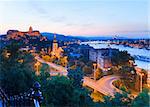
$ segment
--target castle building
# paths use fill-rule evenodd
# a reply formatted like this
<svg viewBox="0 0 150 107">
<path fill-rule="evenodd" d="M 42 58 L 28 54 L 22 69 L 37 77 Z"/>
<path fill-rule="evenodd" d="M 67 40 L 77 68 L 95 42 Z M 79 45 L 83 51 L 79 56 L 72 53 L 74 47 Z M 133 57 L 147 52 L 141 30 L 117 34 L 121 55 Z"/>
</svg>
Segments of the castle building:
<svg viewBox="0 0 150 107">
<path fill-rule="evenodd" d="M 30 26 L 28 31 L 26 32 L 24 32 L 16 30 L 8 30 L 7 33 L 8 38 L 13 38 L 11 39 L 18 38 L 19 36 L 22 37 L 26 35 L 35 36 L 40 36 L 40 32 L 36 30 L 33 31 L 33 28 Z"/>
</svg>

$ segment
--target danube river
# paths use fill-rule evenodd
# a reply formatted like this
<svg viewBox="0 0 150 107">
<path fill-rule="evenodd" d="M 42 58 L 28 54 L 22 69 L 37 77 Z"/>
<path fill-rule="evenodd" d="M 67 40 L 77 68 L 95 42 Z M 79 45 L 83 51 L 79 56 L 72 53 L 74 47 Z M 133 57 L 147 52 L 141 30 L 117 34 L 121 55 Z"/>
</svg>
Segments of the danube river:
<svg viewBox="0 0 150 107">
<path fill-rule="evenodd" d="M 119 49 L 121 51 L 128 51 L 129 54 L 131 54 L 131 56 L 138 57 L 142 58 L 140 59 L 145 59 L 146 61 L 138 59 L 135 60 L 135 64 L 140 68 L 147 69 L 145 70 L 150 70 L 150 50 L 142 49 L 127 47 L 126 47 L 122 45 L 118 45 L 112 44 L 110 45 L 109 43 L 97 41 L 93 41 L 91 42 L 83 42 L 80 44 L 87 44 L 92 47 L 96 49 L 106 48 L 110 48 L 108 47 Z"/>
</svg>

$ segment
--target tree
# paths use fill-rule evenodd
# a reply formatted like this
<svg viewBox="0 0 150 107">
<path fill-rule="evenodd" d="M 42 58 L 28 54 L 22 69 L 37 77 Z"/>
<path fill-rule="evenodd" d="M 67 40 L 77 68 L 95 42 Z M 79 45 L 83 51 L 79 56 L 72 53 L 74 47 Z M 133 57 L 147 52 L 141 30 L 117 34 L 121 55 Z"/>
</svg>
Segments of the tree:
<svg viewBox="0 0 150 107">
<path fill-rule="evenodd" d="M 126 51 L 119 51 L 117 54 L 115 53 L 112 54 L 112 61 L 113 65 L 122 65 L 120 66 L 125 65 L 129 65 L 129 60 L 133 60 L 134 62 L 134 58 Z"/>
<path fill-rule="evenodd" d="M 121 67 L 120 70 L 120 75 L 121 75 L 124 82 L 127 87 L 130 88 L 134 89 L 135 87 L 134 88 L 136 81 L 136 75 L 137 77 L 134 67 L 130 67 L 130 66 L 125 65 Z"/>
<path fill-rule="evenodd" d="M 42 55 L 42 59 L 49 62 L 51 59 L 52 58 L 48 55 Z"/>
<path fill-rule="evenodd" d="M 68 63 L 67 56 L 63 56 L 65 57 L 60 57 L 59 62 L 59 64 L 63 66 L 64 67 L 66 67 Z"/>
<path fill-rule="evenodd" d="M 107 107 L 127 107 L 131 105 L 131 99 L 128 97 L 128 93 L 127 92 L 123 92 L 122 94 L 117 92 L 114 96 L 114 97 L 109 96 L 105 96 L 104 98 L 105 102 L 104 100 L 104 105 Z"/>
<path fill-rule="evenodd" d="M 69 70 L 68 72 L 68 76 L 72 81 L 73 79 L 73 85 L 77 87 L 82 87 L 82 82 L 84 74 L 83 73 L 81 69 L 82 68 L 77 67 L 79 68 L 77 68 L 74 70 Z"/>
<path fill-rule="evenodd" d="M 134 107 L 149 107 L 149 99 L 150 97 L 148 93 L 149 93 L 149 90 L 147 89 L 143 89 L 143 91 L 133 100 L 132 105 Z"/>
<path fill-rule="evenodd" d="M 82 69 L 82 71 L 86 74 L 92 74 L 93 72 L 93 71 L 92 67 L 88 67 L 86 64 Z"/>
<path fill-rule="evenodd" d="M 70 107 L 80 107 L 84 106 L 87 107 L 91 107 L 93 103 L 92 102 L 92 101 L 88 95 L 88 92 L 80 88 L 74 87 L 73 82 L 74 81 L 69 79 L 69 78 L 62 76 L 53 76 L 55 77 L 51 77 L 51 79 L 47 80 L 47 83 L 43 88 L 44 91 L 43 92 L 45 98 L 47 102 L 47 106 L 56 106 L 67 107 L 65 106 Z"/>
<path fill-rule="evenodd" d="M 42 64 L 42 66 L 40 70 L 40 75 L 38 76 L 38 80 L 43 87 L 46 83 L 48 78 L 49 80 L 50 78 L 50 70 L 48 65 L 46 64 Z"/>
<path fill-rule="evenodd" d="M 19 50 L 20 46 L 20 44 L 15 42 L 11 42 L 13 43 L 0 50 L 0 69 L 1 67 L 0 74 L 0 85 L 3 89 L 8 95 L 13 95 L 18 94 L 22 92 L 26 91 L 30 88 L 31 88 L 33 84 L 36 77 L 35 72 L 33 67 L 34 63 L 34 59 L 32 55 L 26 52 L 23 52 Z M 9 52 L 9 54 L 6 58 L 6 56 Z"/>
</svg>

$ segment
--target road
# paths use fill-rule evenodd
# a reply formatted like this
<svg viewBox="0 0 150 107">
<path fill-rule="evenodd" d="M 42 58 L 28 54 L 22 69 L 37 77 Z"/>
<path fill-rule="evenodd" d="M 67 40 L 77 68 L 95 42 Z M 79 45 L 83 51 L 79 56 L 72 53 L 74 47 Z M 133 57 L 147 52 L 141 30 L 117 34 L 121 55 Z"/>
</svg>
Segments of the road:
<svg viewBox="0 0 150 107">
<path fill-rule="evenodd" d="M 35 56 L 35 59 L 40 62 L 42 63 L 46 63 L 47 64 L 52 68 L 56 69 L 56 71 L 54 71 L 50 72 L 51 75 L 55 75 L 60 74 L 66 76 L 68 72 L 66 68 L 56 64 L 49 62 L 44 61 L 43 59 L 38 56 Z"/>
<path fill-rule="evenodd" d="M 105 76 L 99 80 L 95 81 L 92 79 L 88 77 L 84 77 L 84 80 L 83 85 L 87 86 L 95 90 L 96 91 L 97 91 L 105 95 L 107 95 L 114 96 L 115 92 L 122 92 L 114 86 L 113 85 L 112 83 L 120 78 L 117 76 L 111 75 L 109 76 Z"/>
<path fill-rule="evenodd" d="M 104 77 L 99 80 L 95 81 L 89 77 L 84 76 L 86 77 L 84 77 L 83 85 L 87 86 L 105 95 L 109 95 L 114 96 L 115 91 L 116 92 L 120 92 L 121 91 L 112 85 L 112 84 L 114 81 L 119 79 L 119 78 L 118 76 L 110 75 L 111 76 L 106 76 Z M 46 63 L 47 64 L 51 67 L 55 69 L 56 69 L 56 71 L 52 71 L 49 73 L 53 76 L 59 74 L 66 76 L 67 76 L 68 70 L 67 72 L 67 68 L 61 66 L 53 63 L 44 61 L 43 59 L 38 56 L 37 56 L 34 58 L 38 61 L 42 63 Z"/>
</svg>

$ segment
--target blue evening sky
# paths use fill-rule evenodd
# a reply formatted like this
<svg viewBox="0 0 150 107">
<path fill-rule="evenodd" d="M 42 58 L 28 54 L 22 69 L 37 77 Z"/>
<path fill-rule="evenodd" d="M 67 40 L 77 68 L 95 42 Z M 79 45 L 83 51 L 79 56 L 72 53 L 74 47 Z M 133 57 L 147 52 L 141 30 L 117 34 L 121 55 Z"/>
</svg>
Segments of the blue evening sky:
<svg viewBox="0 0 150 107">
<path fill-rule="evenodd" d="M 0 0 L 0 33 L 6 33 L 8 29 L 17 29 L 23 31 L 27 31 L 30 25 L 33 29 L 38 30 L 41 32 L 54 32 L 63 34 L 68 35 L 94 36 L 103 35 L 119 35 L 131 37 L 148 36 L 149 30 L 149 23 L 148 19 L 150 14 L 149 13 L 149 5 L 148 0 Z"/>
</svg>

